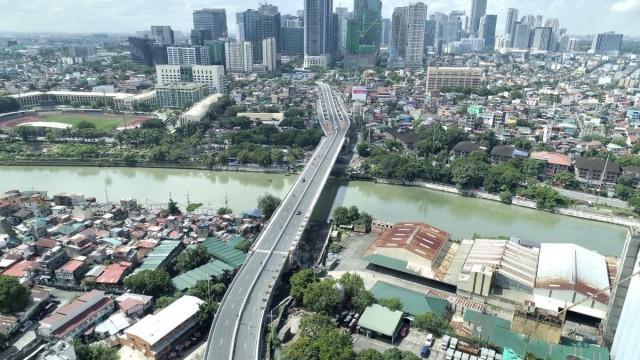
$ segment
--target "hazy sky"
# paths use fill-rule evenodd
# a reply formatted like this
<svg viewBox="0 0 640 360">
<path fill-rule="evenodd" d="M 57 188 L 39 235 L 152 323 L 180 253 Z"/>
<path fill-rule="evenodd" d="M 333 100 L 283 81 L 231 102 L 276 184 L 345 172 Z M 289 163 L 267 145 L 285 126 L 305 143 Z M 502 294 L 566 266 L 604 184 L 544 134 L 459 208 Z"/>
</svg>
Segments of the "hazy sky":
<svg viewBox="0 0 640 360">
<path fill-rule="evenodd" d="M 175 30 L 188 31 L 192 25 L 192 11 L 201 7 L 226 8 L 230 31 L 235 33 L 235 13 L 250 8 L 257 8 L 259 3 L 267 1 L 260 0 L 0 0 L 0 31 L 41 32 L 134 32 L 138 30 L 147 30 L 152 25 L 171 25 Z M 503 32 L 506 9 L 512 6 L 520 10 L 520 17 L 524 14 L 542 15 L 546 18 L 558 18 L 562 27 L 566 27 L 570 34 L 590 34 L 611 30 L 629 35 L 640 36 L 640 0 L 488 0 L 488 14 L 498 14 L 498 35 Z M 430 0 L 425 2 L 428 6 L 428 14 L 436 11 L 465 10 L 469 14 L 471 0 Z M 278 6 L 282 14 L 293 13 L 303 7 L 303 0 L 273 0 L 269 2 Z M 390 17 L 393 7 L 407 5 L 410 0 L 383 0 L 383 17 Z M 352 8 L 353 0 L 334 0 L 334 6 L 345 6 Z"/>
</svg>

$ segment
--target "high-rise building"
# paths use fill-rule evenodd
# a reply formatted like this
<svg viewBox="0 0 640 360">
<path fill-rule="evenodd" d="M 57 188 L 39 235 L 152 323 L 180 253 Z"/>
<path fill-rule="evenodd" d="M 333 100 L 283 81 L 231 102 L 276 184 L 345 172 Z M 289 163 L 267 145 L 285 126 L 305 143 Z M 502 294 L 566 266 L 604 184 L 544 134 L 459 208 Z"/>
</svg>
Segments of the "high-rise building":
<svg viewBox="0 0 640 360">
<path fill-rule="evenodd" d="M 405 55 L 406 44 L 407 26 L 407 15 L 408 7 L 395 7 L 392 16 L 392 21 L 391 44 L 390 52 L 392 56 L 404 57 Z"/>
<path fill-rule="evenodd" d="M 382 36 L 382 34 L 381 0 L 354 0 L 354 6 L 353 19 L 358 40 L 358 48 L 357 53 L 371 53 L 371 49 L 361 50 L 361 47 L 372 48 L 376 51 L 380 47 Z"/>
<path fill-rule="evenodd" d="M 252 46 L 250 42 L 235 42 L 227 41 L 225 44 L 225 68 L 228 73 L 245 73 L 253 71 L 253 63 Z"/>
<path fill-rule="evenodd" d="M 486 15 L 482 17 L 480 24 L 479 35 L 478 37 L 484 40 L 484 50 L 492 50 L 495 48 L 496 30 L 497 19 L 497 15 Z"/>
<path fill-rule="evenodd" d="M 614 32 L 608 32 L 606 33 L 601 33 L 594 36 L 591 48 L 589 52 L 597 54 L 606 54 L 615 55 L 619 54 L 622 46 L 623 34 L 617 34 Z"/>
<path fill-rule="evenodd" d="M 202 84 L 206 86 L 209 94 L 224 92 L 224 77 L 225 75 L 224 66 L 218 65 L 158 65 L 156 68 L 157 85 L 163 85 L 185 83 L 193 83 Z"/>
<path fill-rule="evenodd" d="M 551 50 L 552 28 L 548 27 L 536 27 L 533 32 L 532 38 L 532 49 L 544 51 L 548 51 Z"/>
<path fill-rule="evenodd" d="M 546 20 L 544 26 L 552 28 L 552 32 L 555 34 L 558 34 L 560 26 L 559 24 L 559 20 L 554 18 L 551 18 Z"/>
<path fill-rule="evenodd" d="M 136 63 L 145 65 L 150 66 L 154 66 L 154 58 L 153 53 L 155 41 L 152 39 L 136 37 L 129 37 L 128 40 L 131 59 Z"/>
<path fill-rule="evenodd" d="M 167 48 L 167 57 L 169 65 L 210 65 L 210 59 L 209 48 L 202 46 L 183 47 L 171 46 Z"/>
<path fill-rule="evenodd" d="M 335 25 L 333 17 L 333 0 L 304 0 L 304 67 L 317 66 L 325 66 L 329 64 L 337 44 L 332 44 L 330 40 L 335 39 L 334 30 L 335 32 Z"/>
<path fill-rule="evenodd" d="M 262 62 L 267 72 L 273 73 L 276 71 L 277 61 L 277 56 L 276 39 L 274 37 L 262 39 L 262 45 L 261 43 L 262 51 Z"/>
<path fill-rule="evenodd" d="M 464 11 L 451 11 L 448 17 L 447 23 L 443 26 L 443 39 L 447 42 L 457 41 L 461 39 L 466 17 Z"/>
<path fill-rule="evenodd" d="M 504 33 L 506 38 L 510 44 L 511 44 L 513 40 L 513 36 L 515 32 L 515 27 L 517 23 L 518 19 L 518 10 L 514 8 L 509 8 L 507 12 L 505 28 L 505 32 Z"/>
<path fill-rule="evenodd" d="M 477 35 L 479 31 L 480 21 L 482 17 L 486 14 L 487 0 L 472 0 L 472 4 L 471 8 L 469 28 L 469 33 Z"/>
<path fill-rule="evenodd" d="M 535 27 L 542 27 L 543 25 L 543 16 L 541 15 L 536 15 L 535 20 Z"/>
<path fill-rule="evenodd" d="M 348 23 L 352 16 L 347 7 L 336 7 L 335 12 L 338 18 L 338 27 L 337 31 L 338 43 L 338 51 L 341 55 L 345 55 L 347 45 L 348 27 Z"/>
<path fill-rule="evenodd" d="M 569 38 L 566 50 L 569 52 L 573 52 L 577 50 L 577 46 L 578 40 L 577 38 Z"/>
<path fill-rule="evenodd" d="M 431 20 L 427 20 L 425 28 L 426 33 L 425 38 L 425 47 L 433 47 L 435 43 L 436 36 L 438 23 L 434 20 L 429 19 Z"/>
<path fill-rule="evenodd" d="M 240 13 L 236 13 L 236 26 L 237 28 L 236 41 L 241 43 L 245 41 L 244 28 L 244 14 L 245 13 L 241 12 Z"/>
<path fill-rule="evenodd" d="M 193 11 L 193 20 L 194 30 L 199 31 L 203 31 L 201 40 L 215 40 L 221 38 L 225 38 L 227 35 L 227 22 L 225 9 L 202 9 Z"/>
<path fill-rule="evenodd" d="M 269 38 L 275 38 L 277 49 L 279 49 L 280 37 L 280 14 L 277 7 L 273 5 L 263 4 L 257 10 L 249 9 L 243 13 L 244 41 L 248 41 L 252 43 L 253 63 L 258 64 L 263 63 L 262 54 L 262 40 Z"/>
<path fill-rule="evenodd" d="M 285 55 L 303 55 L 304 51 L 304 28 L 302 19 L 296 16 L 286 15 L 281 18 L 281 42 L 282 44 L 281 53 Z"/>
<path fill-rule="evenodd" d="M 640 269 L 639 255 L 640 245 L 640 235 L 637 228 L 629 228 L 614 281 L 606 315 L 602 325 L 604 332 L 603 336 L 605 344 L 610 345 L 612 358 L 619 359 L 634 359 L 640 351 L 640 343 L 636 340 L 640 334 L 640 324 L 637 320 L 637 315 L 640 310 L 640 278 L 637 274 Z"/>
<path fill-rule="evenodd" d="M 512 44 L 512 48 L 517 49 L 529 49 L 530 33 L 531 31 L 529 25 L 526 23 L 517 23 L 515 27 L 513 39 Z"/>
<path fill-rule="evenodd" d="M 174 33 L 170 26 L 151 26 L 151 36 L 154 40 L 156 44 L 161 46 L 164 45 L 173 45 L 175 42 L 174 37 Z"/>
<path fill-rule="evenodd" d="M 382 41 L 381 45 L 383 45 L 387 47 L 389 47 L 391 39 L 391 32 L 392 24 L 391 19 L 385 18 L 386 19 L 382 19 Z"/>
<path fill-rule="evenodd" d="M 408 5 L 407 16 L 407 28 L 405 56 L 404 58 L 406 67 L 415 68 L 422 68 L 424 65 L 424 52 L 425 30 L 427 15 L 427 6 L 421 2 Z"/>
<path fill-rule="evenodd" d="M 224 50 L 225 42 L 221 40 L 208 40 L 204 42 L 204 46 L 209 47 L 210 63 L 212 65 L 224 65 L 225 59 L 225 54 Z"/>
</svg>

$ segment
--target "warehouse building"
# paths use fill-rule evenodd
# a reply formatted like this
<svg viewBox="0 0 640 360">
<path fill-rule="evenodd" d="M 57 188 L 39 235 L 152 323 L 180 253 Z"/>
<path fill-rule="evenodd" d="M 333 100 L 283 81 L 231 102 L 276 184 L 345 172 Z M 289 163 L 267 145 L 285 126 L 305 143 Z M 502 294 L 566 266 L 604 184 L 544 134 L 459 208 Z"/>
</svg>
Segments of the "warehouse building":
<svg viewBox="0 0 640 360">
<path fill-rule="evenodd" d="M 223 95 L 221 94 L 213 94 L 202 100 L 193 106 L 187 111 L 180 116 L 177 126 L 182 126 L 188 123 L 199 122 L 203 120 L 207 115 L 211 106 L 219 100 Z"/>
<path fill-rule="evenodd" d="M 130 347 L 150 358 L 157 359 L 164 359 L 169 355 L 174 345 L 187 335 L 195 328 L 199 321 L 197 315 L 199 308 L 203 301 L 198 298 L 193 296 L 185 295 L 178 299 L 168 306 L 157 313 L 148 315 L 126 330 L 123 337 L 120 340 L 122 346 Z"/>
<path fill-rule="evenodd" d="M 33 92 L 11 95 L 9 96 L 13 98 L 19 103 L 21 108 L 28 108 L 38 106 L 67 105 L 79 107 L 82 106 L 106 106 L 121 111 L 127 110 L 132 111 L 139 105 L 144 104 L 151 106 L 156 106 L 156 92 L 153 90 L 138 94 L 120 93 L 98 92 L 60 91 L 38 92 Z"/>
</svg>

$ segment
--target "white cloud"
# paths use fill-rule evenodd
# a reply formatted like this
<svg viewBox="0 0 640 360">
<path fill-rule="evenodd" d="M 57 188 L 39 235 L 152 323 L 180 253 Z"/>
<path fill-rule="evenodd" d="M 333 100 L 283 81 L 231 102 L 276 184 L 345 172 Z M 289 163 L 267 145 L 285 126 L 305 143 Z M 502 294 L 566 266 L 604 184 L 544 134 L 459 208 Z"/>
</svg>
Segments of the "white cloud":
<svg viewBox="0 0 640 360">
<path fill-rule="evenodd" d="M 622 0 L 614 3 L 611 7 L 611 11 L 625 12 L 629 11 L 635 8 L 640 4 L 640 0 Z M 636 15 L 640 15 L 640 14 L 636 14 Z"/>
</svg>

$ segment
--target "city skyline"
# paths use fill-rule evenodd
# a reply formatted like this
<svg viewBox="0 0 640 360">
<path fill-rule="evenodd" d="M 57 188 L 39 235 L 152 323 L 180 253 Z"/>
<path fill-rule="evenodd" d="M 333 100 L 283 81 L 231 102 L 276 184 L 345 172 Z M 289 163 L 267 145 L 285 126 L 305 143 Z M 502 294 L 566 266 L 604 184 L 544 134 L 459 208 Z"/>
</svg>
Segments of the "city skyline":
<svg viewBox="0 0 640 360">
<path fill-rule="evenodd" d="M 0 15 L 0 32 L 114 33 L 132 33 L 136 31 L 145 30 L 152 25 L 169 25 L 174 29 L 185 33 L 192 27 L 192 11 L 204 8 L 226 8 L 229 32 L 235 35 L 236 27 L 235 13 L 257 8 L 261 2 L 256 0 L 239 2 L 223 0 L 214 2 L 202 0 L 179 1 L 175 0 L 166 1 L 161 8 L 146 0 L 136 0 L 125 2 L 114 0 L 79 1 L 65 0 L 57 1 L 53 4 L 39 0 L 18 3 L 7 0 L 0 0 L 0 4 L 4 10 Z M 488 0 L 486 13 L 498 15 L 497 23 L 498 35 L 504 29 L 507 9 L 511 7 L 519 9 L 519 14 L 541 15 L 545 18 L 558 18 L 571 35 L 589 35 L 607 31 L 614 31 L 623 33 L 628 37 L 640 36 L 640 29 L 635 24 L 635 20 L 640 13 L 640 0 L 617 0 L 605 3 L 595 0 L 581 0 L 577 3 L 558 0 L 544 0 L 545 5 L 541 6 L 541 1 Z M 472 0 L 461 0 L 449 1 L 437 0 L 424 2 L 428 7 L 428 14 L 456 10 L 465 11 L 470 16 Z M 293 14 L 298 10 L 302 10 L 302 3 L 287 2 L 275 0 L 268 3 L 278 6 L 281 14 Z M 407 5 L 411 2 L 407 0 L 382 0 L 382 17 L 390 18 L 394 7 Z M 353 0 L 334 0 L 334 7 L 346 7 L 353 11 Z M 575 16 L 575 10 L 578 6 L 582 16 Z M 59 20 L 52 23 L 52 16 Z M 597 17 L 600 21 L 592 21 Z"/>
</svg>

